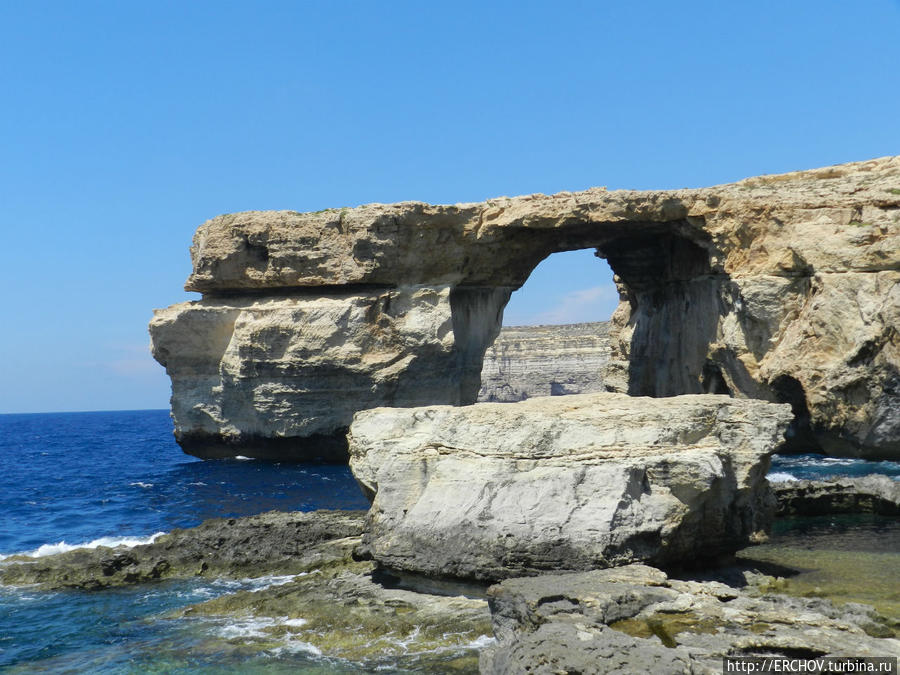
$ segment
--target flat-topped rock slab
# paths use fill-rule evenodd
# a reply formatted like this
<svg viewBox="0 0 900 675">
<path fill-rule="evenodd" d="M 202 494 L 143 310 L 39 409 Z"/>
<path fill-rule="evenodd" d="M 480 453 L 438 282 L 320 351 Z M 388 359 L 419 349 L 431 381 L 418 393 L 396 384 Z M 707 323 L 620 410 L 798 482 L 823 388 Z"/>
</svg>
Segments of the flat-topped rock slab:
<svg viewBox="0 0 900 675">
<path fill-rule="evenodd" d="M 396 569 L 433 575 L 496 579 L 560 569 L 579 570 L 645 561 L 676 566 L 738 549 L 769 527 L 774 505 L 765 477 L 769 454 L 776 449 L 791 418 L 789 406 L 716 395 L 695 395 L 656 399 L 603 393 L 531 399 L 513 404 L 485 403 L 462 407 L 380 408 L 357 413 L 349 432 L 352 472 L 372 500 L 363 547 L 381 564 Z"/>
</svg>

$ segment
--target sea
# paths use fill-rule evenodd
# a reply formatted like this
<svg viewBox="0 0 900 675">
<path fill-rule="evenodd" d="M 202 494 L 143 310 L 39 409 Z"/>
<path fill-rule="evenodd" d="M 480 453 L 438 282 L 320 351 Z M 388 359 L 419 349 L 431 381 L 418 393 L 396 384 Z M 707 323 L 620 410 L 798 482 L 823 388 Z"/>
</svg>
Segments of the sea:
<svg viewBox="0 0 900 675">
<path fill-rule="evenodd" d="M 83 546 L 137 545 L 172 529 L 194 526 L 209 518 L 246 516 L 272 510 L 363 509 L 369 506 L 346 466 L 267 462 L 243 458 L 203 461 L 184 454 L 173 440 L 171 418 L 166 410 L 0 415 L 0 560 L 12 554 L 47 555 Z M 172 620 L 169 611 L 224 594 L 282 582 L 277 578 L 237 580 L 198 579 L 95 592 L 43 592 L 28 588 L 0 587 L 0 671 L 14 673 L 215 673 L 284 672 L 337 673 L 368 672 L 362 665 L 333 661 L 311 649 L 255 651 L 234 648 L 243 633 L 251 635 L 260 628 L 251 621 L 222 621 Z M 771 480 L 791 480 L 881 473 L 900 481 L 900 463 L 826 458 L 812 454 L 773 458 Z M 380 672 L 407 672 L 382 666 Z"/>
</svg>

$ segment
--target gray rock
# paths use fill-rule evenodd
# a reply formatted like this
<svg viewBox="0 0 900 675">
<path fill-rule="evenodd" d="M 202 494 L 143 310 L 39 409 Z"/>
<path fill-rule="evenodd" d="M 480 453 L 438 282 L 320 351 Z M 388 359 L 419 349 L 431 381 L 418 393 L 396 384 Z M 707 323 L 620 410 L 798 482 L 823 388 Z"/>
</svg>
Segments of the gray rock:
<svg viewBox="0 0 900 675">
<path fill-rule="evenodd" d="M 586 674 L 648 672 L 685 673 L 721 673 L 723 656 L 785 655 L 796 657 L 838 656 L 900 656 L 900 642 L 895 638 L 897 624 L 866 607 L 852 604 L 839 607 L 828 601 L 758 593 L 753 587 L 735 588 L 715 581 L 702 583 L 669 579 L 660 571 L 636 566 L 619 569 L 507 580 L 488 589 L 497 643 L 482 652 L 480 667 L 483 674 L 580 672 Z"/>
<path fill-rule="evenodd" d="M 610 351 L 607 322 L 559 325 L 504 327 L 485 354 L 478 400 L 482 402 L 514 402 L 533 397 L 601 392 L 607 391 L 604 379 Z"/>
<path fill-rule="evenodd" d="M 821 481 L 787 481 L 771 483 L 778 503 L 777 516 L 809 516 L 833 514 L 873 513 L 883 515 L 900 515 L 900 483 L 882 475 L 871 475 L 858 478 L 844 478 Z"/>
<path fill-rule="evenodd" d="M 358 482 L 373 500 L 364 545 L 375 559 L 391 568 L 428 574 L 493 579 L 557 569 L 586 569 L 644 561 L 674 564 L 736 550 L 769 527 L 773 505 L 765 476 L 769 454 L 777 446 L 790 418 L 788 406 L 709 395 L 653 399 L 606 393 L 538 398 L 512 404 L 484 403 L 466 407 L 382 408 L 357 413 L 350 431 L 351 467 Z"/>
<path fill-rule="evenodd" d="M 534 673 L 538 675 L 554 675 L 576 673 L 583 675 L 607 674 L 612 675 L 633 675 L 637 673 L 655 673 L 671 675 L 679 673 L 721 672 L 701 669 L 686 649 L 670 649 L 661 644 L 635 638 L 601 625 L 554 622 L 542 625 L 533 632 L 526 633 L 517 639 L 483 649 L 479 661 L 480 672 L 489 675 L 518 675 L 522 673 Z"/>
<path fill-rule="evenodd" d="M 289 513 L 273 512 L 248 517 L 211 519 L 194 528 L 173 530 L 148 544 L 131 547 L 81 549 L 37 558 L 21 555 L 11 556 L 0 562 L 0 583 L 12 585 L 38 584 L 43 589 L 74 588 L 92 590 L 169 578 L 200 576 L 219 576 L 246 577 L 295 574 L 349 560 L 362 532 L 364 513 L 357 511 L 317 511 L 308 513 L 294 512 Z"/>
</svg>

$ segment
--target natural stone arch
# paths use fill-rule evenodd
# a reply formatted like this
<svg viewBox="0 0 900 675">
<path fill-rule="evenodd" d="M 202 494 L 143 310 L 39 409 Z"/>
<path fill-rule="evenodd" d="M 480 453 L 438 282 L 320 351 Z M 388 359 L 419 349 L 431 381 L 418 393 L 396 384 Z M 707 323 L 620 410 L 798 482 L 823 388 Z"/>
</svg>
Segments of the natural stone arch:
<svg viewBox="0 0 900 675">
<path fill-rule="evenodd" d="M 307 457 L 322 445 L 305 441 L 329 436 L 345 447 L 342 437 L 355 411 L 383 405 L 405 407 L 439 403 L 458 405 L 474 402 L 484 349 L 497 336 L 499 310 L 543 258 L 557 251 L 596 247 L 618 275 L 624 301 L 614 317 L 612 332 L 623 390 L 636 395 L 666 396 L 707 391 L 771 400 L 789 398 L 795 410 L 809 412 L 809 437 L 832 455 L 900 458 L 900 244 L 900 156 L 778 176 L 766 176 L 706 189 L 644 192 L 594 190 L 491 200 L 486 203 L 439 206 L 410 202 L 317 212 L 249 212 L 217 217 L 198 228 L 191 251 L 193 270 L 185 289 L 203 293 L 203 300 L 158 311 L 150 325 L 154 354 L 172 376 L 176 437 L 187 451 L 207 456 L 235 454 L 276 456 Z M 277 453 L 261 447 L 270 441 L 280 444 Z"/>
</svg>

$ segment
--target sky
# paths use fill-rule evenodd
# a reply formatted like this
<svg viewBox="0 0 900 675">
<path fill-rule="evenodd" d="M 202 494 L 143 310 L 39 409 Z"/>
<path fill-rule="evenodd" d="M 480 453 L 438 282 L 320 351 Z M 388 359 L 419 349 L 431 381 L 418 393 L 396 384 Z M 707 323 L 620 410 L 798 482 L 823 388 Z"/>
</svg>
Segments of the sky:
<svg viewBox="0 0 900 675">
<path fill-rule="evenodd" d="M 0 224 L 3 240 L 4 318 L 0 332 L 0 413 L 168 407 L 169 379 L 149 355 L 147 325 L 153 309 L 199 297 L 182 291 L 190 266 L 188 247 L 195 227 L 217 214 L 252 209 L 308 210 L 405 200 L 457 203 L 499 196 L 605 187 L 637 189 L 699 187 L 749 177 L 900 153 L 900 0 L 755 2 L 504 2 L 180 1 L 128 2 L 0 0 Z M 547 259 L 509 305 L 505 324 L 605 319 L 614 304 L 607 267 L 586 251 Z"/>
</svg>

